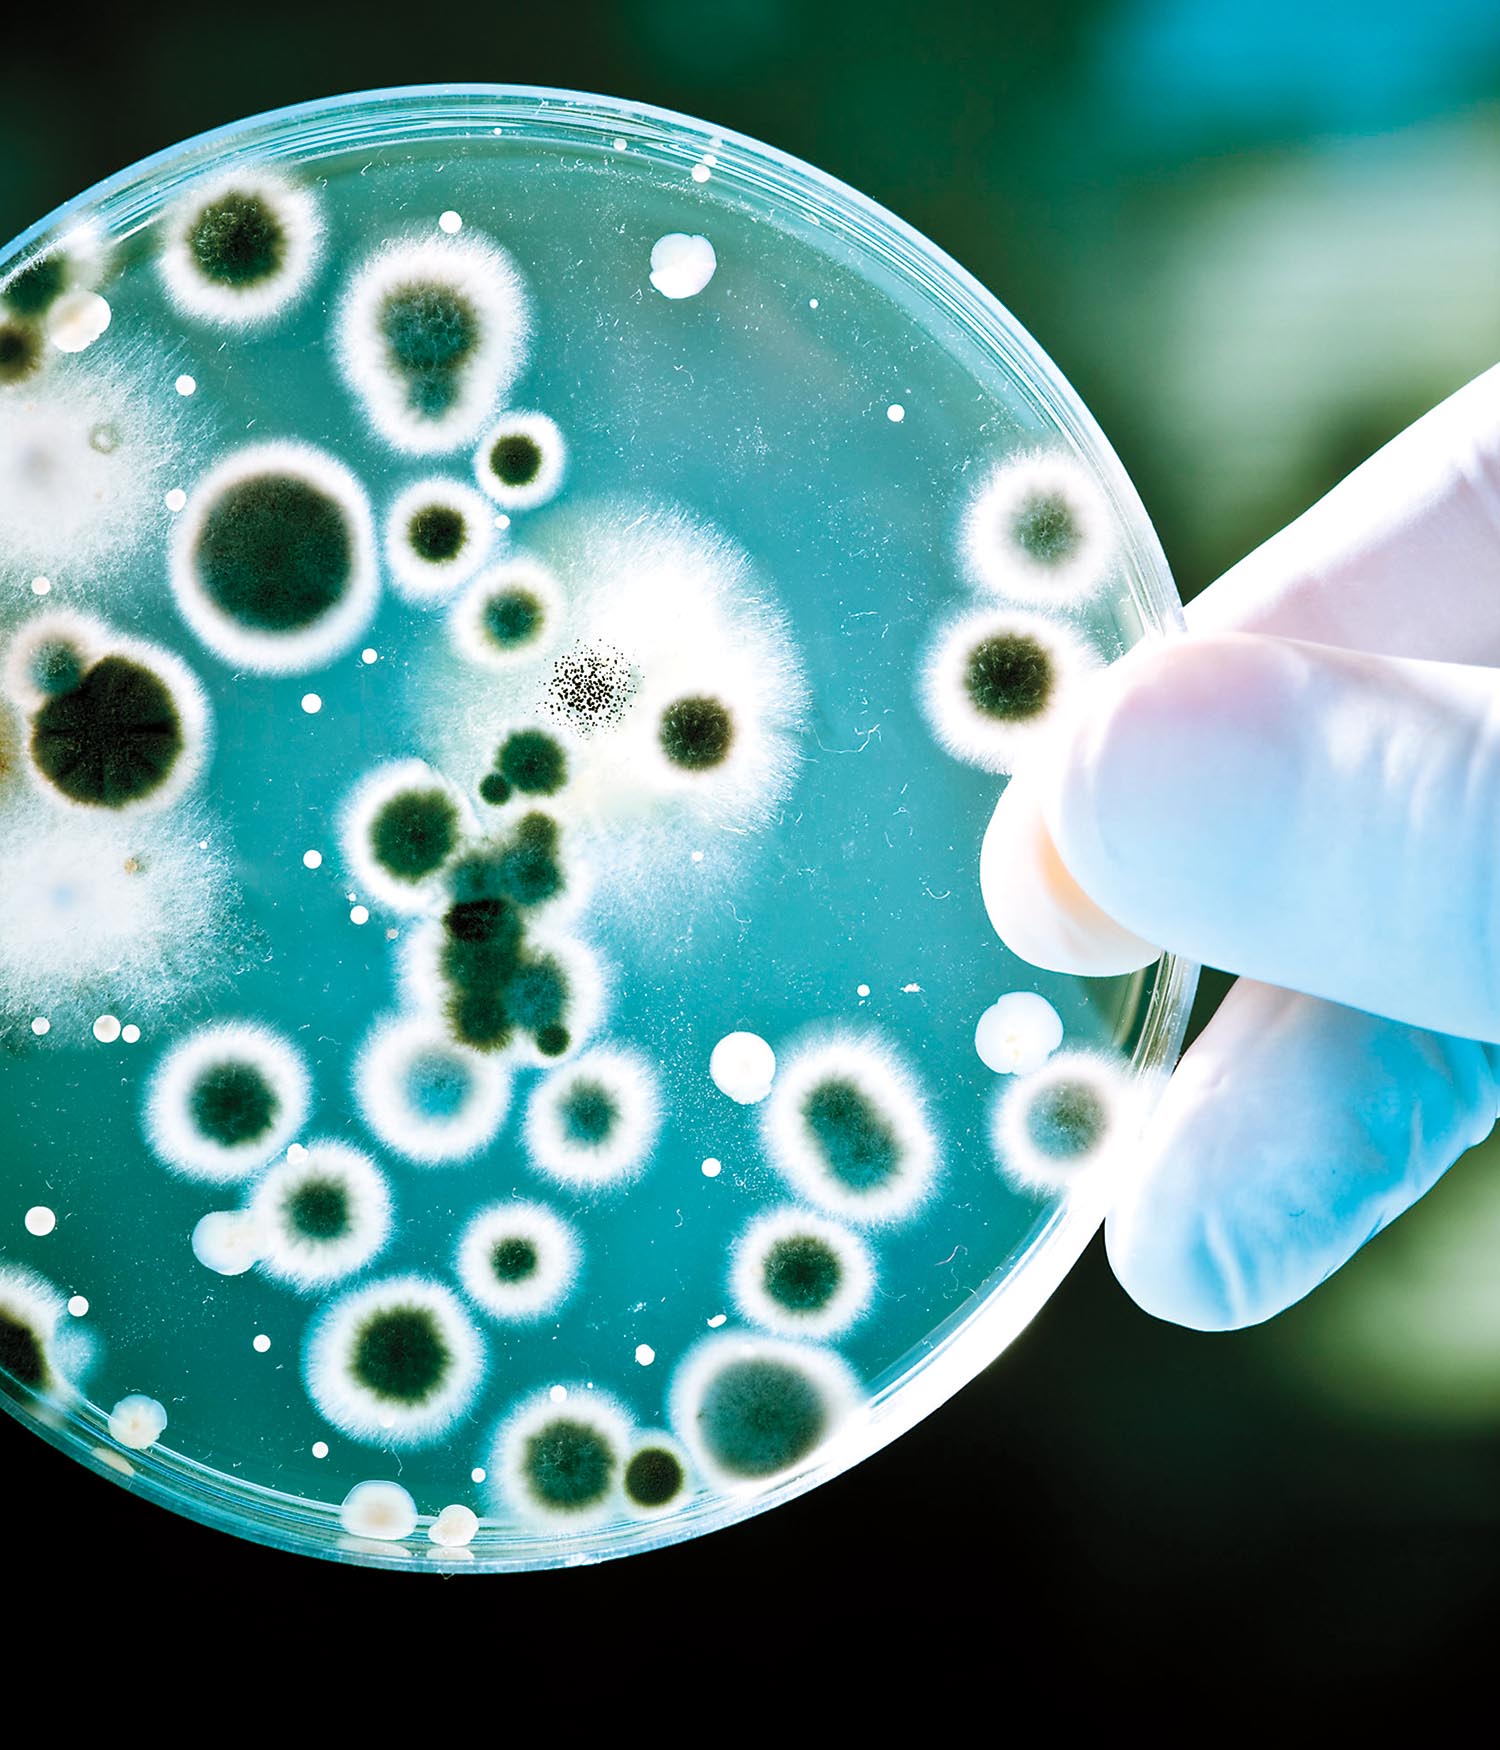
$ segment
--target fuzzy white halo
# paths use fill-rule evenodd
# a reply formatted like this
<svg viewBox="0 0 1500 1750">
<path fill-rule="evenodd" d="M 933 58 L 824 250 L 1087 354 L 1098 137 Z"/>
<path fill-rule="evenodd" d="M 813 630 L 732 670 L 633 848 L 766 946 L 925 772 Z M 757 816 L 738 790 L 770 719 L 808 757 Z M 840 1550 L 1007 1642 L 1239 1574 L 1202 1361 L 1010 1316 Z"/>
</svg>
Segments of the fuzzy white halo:
<svg viewBox="0 0 1500 1750">
<path fill-rule="evenodd" d="M 344 860 L 358 888 L 381 904 L 401 912 L 419 914 L 429 910 L 442 899 L 442 873 L 461 852 L 465 840 L 475 827 L 474 815 L 462 793 L 440 773 L 420 760 L 406 759 L 383 764 L 366 775 L 348 796 L 340 815 L 340 841 Z M 371 840 L 372 831 L 383 810 L 395 799 L 408 792 L 438 793 L 452 805 L 455 823 L 453 847 L 441 866 L 416 881 L 408 881 L 384 867 L 376 856 Z"/>
<path fill-rule="evenodd" d="M 435 1165 L 468 1159 L 488 1144 L 498 1132 L 509 1108 L 512 1078 L 500 1056 L 476 1052 L 456 1043 L 432 1014 L 397 1014 L 378 1022 L 361 1047 L 354 1068 L 354 1097 L 369 1128 L 388 1146 L 411 1161 Z M 444 1110 L 424 1110 L 412 1077 L 426 1074 L 440 1088 Z"/>
<path fill-rule="evenodd" d="M 486 669 L 503 671 L 534 663 L 553 651 L 567 621 L 567 603 L 552 571 L 537 560 L 519 554 L 484 571 L 455 603 L 449 623 L 454 646 L 468 660 Z M 522 641 L 507 646 L 496 639 L 488 624 L 489 605 L 498 597 L 513 593 L 526 595 L 536 604 L 537 622 L 533 631 Z"/>
<path fill-rule="evenodd" d="M 774 1338 L 725 1333 L 701 1340 L 678 1365 L 670 1391 L 670 1420 L 703 1477 L 729 1493 L 756 1489 L 805 1467 L 830 1441 L 846 1433 L 863 1397 L 858 1380 L 846 1363 L 831 1350 Z M 712 1412 L 711 1393 L 726 1370 L 760 1363 L 789 1371 L 817 1397 L 823 1425 L 814 1442 L 779 1465 L 767 1460 L 749 1467 L 732 1462 L 725 1451 L 735 1430 L 716 1432 L 709 1418 Z"/>
<path fill-rule="evenodd" d="M 577 1281 L 581 1265 L 581 1245 L 575 1228 L 541 1204 L 516 1200 L 484 1207 L 474 1215 L 463 1230 L 455 1260 L 455 1271 L 466 1293 L 483 1311 L 506 1322 L 531 1322 L 557 1309 L 566 1301 Z M 527 1243 L 535 1253 L 535 1265 L 526 1277 L 511 1281 L 498 1276 L 492 1260 L 496 1246 L 511 1240 Z"/>
<path fill-rule="evenodd" d="M 258 1022 L 220 1022 L 201 1028 L 169 1049 L 154 1069 L 148 1088 L 144 1116 L 148 1142 L 167 1165 L 186 1175 L 214 1182 L 247 1178 L 282 1150 L 306 1121 L 312 1084 L 303 1057 L 287 1039 Z M 194 1094 L 206 1072 L 229 1066 L 242 1066 L 258 1074 L 274 1096 L 274 1109 L 263 1131 L 238 1143 L 225 1144 L 205 1134 L 195 1122 L 191 1107 Z"/>
<path fill-rule="evenodd" d="M 940 632 L 923 665 L 920 683 L 921 703 L 934 736 L 949 753 L 994 774 L 1007 774 L 1039 746 L 1066 717 L 1081 680 L 1100 665 L 1098 657 L 1073 633 L 1040 615 L 1004 608 L 988 608 L 964 613 Z M 1048 671 L 1047 696 L 1040 710 L 1018 719 L 987 714 L 974 700 L 968 684 L 970 663 L 976 651 L 992 639 L 1023 641 L 1038 652 Z"/>
<path fill-rule="evenodd" d="M 483 1379 L 485 1366 L 484 1342 L 452 1292 L 435 1281 L 415 1274 L 385 1279 L 348 1292 L 330 1304 L 311 1327 L 304 1358 L 304 1380 L 318 1412 L 335 1427 L 355 1440 L 386 1447 L 417 1447 L 431 1444 L 458 1420 L 471 1405 Z M 429 1318 L 447 1357 L 444 1375 L 426 1396 L 414 1402 L 380 1393 L 355 1374 L 360 1337 L 367 1324 L 382 1313 L 414 1311 Z"/>
<path fill-rule="evenodd" d="M 795 1190 L 819 1209 L 860 1224 L 877 1224 L 905 1218 L 915 1212 L 931 1194 L 937 1173 L 938 1152 L 925 1101 L 910 1070 L 887 1044 L 874 1037 L 835 1032 L 802 1041 L 784 1056 L 769 1098 L 763 1106 L 762 1135 L 770 1159 Z M 890 1159 L 878 1178 L 865 1185 L 853 1184 L 833 1166 L 804 1109 L 811 1097 L 826 1084 L 848 1085 L 861 1107 L 857 1122 L 867 1116 L 877 1128 L 871 1140 L 889 1151 Z"/>
<path fill-rule="evenodd" d="M 523 510 L 537 507 L 555 496 L 563 482 L 567 464 L 567 446 L 558 425 L 549 416 L 536 412 L 508 412 L 492 425 L 480 440 L 473 465 L 480 489 L 504 510 Z M 535 476 L 524 483 L 508 483 L 496 472 L 491 459 L 496 445 L 510 438 L 529 440 L 539 453 Z"/>
<path fill-rule="evenodd" d="M 734 1243 L 731 1253 L 729 1293 L 741 1316 L 781 1337 L 819 1339 L 838 1335 L 856 1323 L 868 1310 L 874 1289 L 874 1268 L 868 1246 L 859 1236 L 813 1212 L 794 1208 L 771 1209 L 751 1221 Z M 788 1305 L 773 1294 L 767 1284 L 767 1270 L 779 1247 L 800 1242 L 821 1246 L 837 1263 L 837 1282 L 823 1306 L 803 1310 Z"/>
<path fill-rule="evenodd" d="M 335 321 L 336 356 L 347 383 L 360 398 L 379 434 L 394 447 L 412 454 L 439 454 L 472 440 L 522 365 L 531 327 L 524 288 L 513 263 L 505 251 L 469 230 L 461 236 L 395 240 L 376 249 L 356 270 L 340 302 Z M 381 326 L 387 301 L 410 287 L 439 286 L 462 302 L 477 322 L 478 335 L 472 354 L 462 363 L 460 385 L 450 405 L 438 416 L 425 416 L 411 405 L 410 388 L 393 360 Z"/>
<path fill-rule="evenodd" d="M 566 1395 L 559 1401 L 546 1390 L 523 1399 L 501 1422 L 494 1439 L 489 1473 L 501 1500 L 520 1519 L 541 1525 L 582 1526 L 598 1522 L 618 1506 L 620 1477 L 632 1429 L 630 1416 L 616 1400 L 599 1391 L 577 1385 L 564 1388 Z M 545 1440 L 549 1428 L 559 1424 L 580 1425 L 599 1438 L 612 1456 L 611 1470 L 596 1498 L 574 1505 L 560 1505 L 539 1494 L 527 1469 L 537 1440 Z"/>
<path fill-rule="evenodd" d="M 1120 1065 L 1095 1052 L 1071 1050 L 1055 1052 L 1042 1067 L 1001 1087 L 991 1111 L 991 1140 L 1001 1174 L 1020 1190 L 1053 1195 L 1073 1189 L 1105 1172 L 1117 1158 L 1120 1141 L 1129 1133 L 1135 1088 Z M 1088 1104 L 1087 1119 L 1075 1137 L 1058 1137 L 1059 1146 L 1049 1147 L 1035 1134 L 1040 1103 L 1074 1090 Z"/>
<path fill-rule="evenodd" d="M 496 533 L 493 514 L 484 496 L 468 484 L 437 476 L 422 479 L 404 488 L 392 502 L 386 514 L 384 549 L 386 561 L 396 592 L 406 600 L 422 607 L 447 602 L 482 566 L 493 548 Z M 438 560 L 425 557 L 411 544 L 410 529 L 414 518 L 421 512 L 435 509 L 449 510 L 461 519 L 464 532 L 459 548 L 452 556 Z"/>
<path fill-rule="evenodd" d="M 660 1101 L 655 1070 L 642 1054 L 625 1046 L 598 1047 L 549 1074 L 534 1091 L 525 1117 L 525 1142 L 534 1167 L 557 1182 L 577 1191 L 622 1184 L 639 1175 L 647 1164 L 660 1127 Z M 581 1138 L 570 1129 L 565 1113 L 570 1097 L 579 1091 L 599 1089 L 614 1111 L 606 1134 L 596 1141 Z"/>
<path fill-rule="evenodd" d="M 158 264 L 167 293 L 174 305 L 188 316 L 235 326 L 262 324 L 283 313 L 307 287 L 322 257 L 323 229 L 319 207 L 313 192 L 272 171 L 239 168 L 194 185 L 179 197 L 163 221 L 163 241 Z M 217 281 L 205 273 L 189 242 L 194 228 L 209 208 L 235 195 L 261 203 L 281 233 L 282 257 L 274 271 L 258 282 L 238 285 Z"/>
<path fill-rule="evenodd" d="M 346 650 L 363 631 L 376 610 L 378 583 L 373 530 L 368 499 L 352 473 L 333 457 L 299 441 L 279 440 L 245 447 L 230 453 L 197 482 L 173 528 L 170 562 L 172 588 L 182 617 L 208 648 L 230 665 L 265 674 L 290 674 L 315 670 Z M 265 474 L 289 477 L 336 503 L 347 524 L 351 546 L 349 574 L 341 596 L 306 626 L 288 632 L 245 626 L 215 601 L 198 573 L 197 548 L 211 514 L 224 492 Z"/>
<path fill-rule="evenodd" d="M 1102 583 L 1115 558 L 1117 539 L 1112 511 L 1101 488 L 1088 468 L 1065 454 L 1044 452 L 1013 458 L 991 471 L 964 513 L 962 540 L 964 557 L 977 584 L 995 594 L 1039 605 L 1065 606 L 1082 601 Z M 1065 522 L 1071 534 L 1066 552 L 1048 560 L 1027 549 L 1016 525 L 1037 505 L 1052 507 L 1052 514 Z"/>
<path fill-rule="evenodd" d="M 314 1289 L 352 1274 L 370 1262 L 384 1246 L 391 1231 L 391 1199 L 385 1179 L 368 1155 L 334 1139 L 311 1139 L 299 1155 L 276 1162 L 257 1182 L 247 1210 L 260 1239 L 260 1265 L 269 1276 L 303 1290 Z M 297 1194 L 310 1186 L 331 1186 L 343 1195 L 346 1218 L 345 1230 L 331 1237 L 315 1237 L 297 1226 L 290 1211 Z"/>
</svg>

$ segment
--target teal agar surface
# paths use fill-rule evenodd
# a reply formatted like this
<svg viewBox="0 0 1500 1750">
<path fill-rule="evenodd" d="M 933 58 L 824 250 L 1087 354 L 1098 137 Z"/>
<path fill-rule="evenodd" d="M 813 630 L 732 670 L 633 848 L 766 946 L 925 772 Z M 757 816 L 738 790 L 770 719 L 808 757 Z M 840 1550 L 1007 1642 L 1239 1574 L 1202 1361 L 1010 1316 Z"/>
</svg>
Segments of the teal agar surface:
<svg viewBox="0 0 1500 1750">
<path fill-rule="evenodd" d="M 1038 615 L 1091 660 L 1111 660 L 1142 630 L 1124 543 L 1092 469 L 1038 393 L 890 267 L 734 171 L 734 153 L 675 155 L 612 136 L 469 128 L 468 137 L 232 150 L 121 220 L 78 212 L 0 268 L 9 347 L 0 388 L 0 1090 L 0 1361 L 24 1410 L 39 1388 L 91 1445 L 171 1481 L 186 1469 L 313 1508 L 306 1536 L 243 1528 L 307 1546 L 428 1550 L 423 1528 L 454 1502 L 480 1516 L 474 1549 L 559 1561 L 603 1527 L 693 1528 L 716 1498 L 742 1503 L 802 1473 L 949 1330 L 1022 1263 L 1068 1195 L 1008 1176 L 992 1114 L 1014 1078 L 979 1059 L 976 1022 L 1006 992 L 1039 991 L 1104 1074 L 1123 1077 L 1145 1013 L 1148 981 L 1057 978 L 1011 960 L 985 921 L 976 863 L 1016 722 L 1043 715 L 1061 684 Z M 856 1235 L 863 1283 L 836 1335 L 796 1335 L 840 1293 L 848 1255 L 828 1238 L 784 1237 L 756 1266 L 759 1292 L 731 1296 L 732 1248 L 755 1217 L 803 1206 Z M 716 265 L 696 291 L 652 280 L 656 244 L 708 238 Z M 1043 457 L 1050 498 L 1011 493 L 987 530 L 986 492 Z M 1093 1097 L 1037 1112 L 1035 1144 L 1106 1114 Z M 109 325 L 76 352 L 55 339 L 91 300 L 105 300 Z M 514 1203 L 533 1213 L 459 1253 L 475 1214 Z M 419 1528 L 380 1519 L 369 1480 L 409 1493 Z M 972 553 L 1018 541 L 1013 600 Z M 306 1170 L 257 1206 L 256 1185 L 290 1160 Z M 459 493 L 422 509 L 424 480 Z"/>
</svg>

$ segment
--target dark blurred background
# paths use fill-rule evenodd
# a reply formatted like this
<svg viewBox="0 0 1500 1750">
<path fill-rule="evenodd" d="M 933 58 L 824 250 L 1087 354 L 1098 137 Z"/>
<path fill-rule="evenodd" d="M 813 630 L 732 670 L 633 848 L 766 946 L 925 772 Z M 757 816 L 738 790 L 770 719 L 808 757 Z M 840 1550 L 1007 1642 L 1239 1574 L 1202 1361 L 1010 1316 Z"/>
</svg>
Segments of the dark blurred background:
<svg viewBox="0 0 1500 1750">
<path fill-rule="evenodd" d="M 378 85 L 457 79 L 556 84 L 651 101 L 739 129 L 816 163 L 893 209 L 975 272 L 1042 342 L 1094 411 L 1138 485 L 1188 597 L 1422 411 L 1500 357 L 1500 7 L 1495 0 L 1073 0 L 1013 4 L 648 0 L 531 8 L 452 0 L 440 7 L 260 0 L 249 19 L 138 0 L 113 21 L 33 6 L 11 13 L 0 66 L 0 234 L 10 236 L 98 178 L 196 131 L 283 103 Z M 1263 1329 L 1221 1338 L 1178 1332 L 1144 1317 L 1116 1287 L 1097 1243 L 1032 1329 L 988 1374 L 896 1447 L 790 1508 L 693 1546 L 586 1574 L 421 1589 L 434 1629 L 538 1606 L 581 1629 L 599 1611 L 653 1658 L 689 1628 L 703 1653 L 765 1627 L 802 1661 L 842 1625 L 860 1635 L 868 1658 L 847 1679 L 867 1692 L 914 1649 L 942 1676 L 946 1629 L 977 1614 L 996 1698 L 1062 1668 L 1139 1682 L 1248 1660 L 1275 1695 L 1314 1687 L 1330 1699 L 1423 1682 L 1452 1655 L 1487 1648 L 1500 1595 L 1500 1148 L 1469 1156 L 1424 1203 L 1308 1302 Z M 49 1504 L 43 1553 L 75 1597 L 128 1561 L 143 1610 L 211 1575 L 215 1600 L 284 1587 L 311 1613 L 409 1609 L 416 1582 L 306 1565 L 194 1529 L 87 1475 L 0 1418 L 0 1458 L 12 1503 Z M 1198 1023 L 1223 988 L 1207 979 Z"/>
</svg>

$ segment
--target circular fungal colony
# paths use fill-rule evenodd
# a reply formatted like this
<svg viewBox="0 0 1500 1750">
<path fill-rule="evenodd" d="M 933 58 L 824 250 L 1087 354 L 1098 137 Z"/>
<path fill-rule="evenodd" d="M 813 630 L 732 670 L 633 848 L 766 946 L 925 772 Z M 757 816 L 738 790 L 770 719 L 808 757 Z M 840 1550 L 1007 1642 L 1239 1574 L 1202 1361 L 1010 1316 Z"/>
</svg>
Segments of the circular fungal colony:
<svg viewBox="0 0 1500 1750">
<path fill-rule="evenodd" d="M 556 1565 L 690 1536 L 782 1499 L 874 1450 L 986 1364 L 1082 1250 L 1184 1014 L 1191 980 L 1171 963 L 1118 979 L 1057 978 L 1012 959 L 985 921 L 978 849 L 1003 780 L 1042 747 L 1088 676 L 1176 614 L 1148 524 L 1102 440 L 1045 359 L 982 292 L 860 199 L 749 143 L 624 105 L 488 91 L 344 100 L 245 125 L 104 184 L 0 255 L 0 1201 L 0 1402 L 85 1461 L 190 1514 L 231 1504 L 248 1536 L 344 1560 L 434 1568 Z"/>
</svg>

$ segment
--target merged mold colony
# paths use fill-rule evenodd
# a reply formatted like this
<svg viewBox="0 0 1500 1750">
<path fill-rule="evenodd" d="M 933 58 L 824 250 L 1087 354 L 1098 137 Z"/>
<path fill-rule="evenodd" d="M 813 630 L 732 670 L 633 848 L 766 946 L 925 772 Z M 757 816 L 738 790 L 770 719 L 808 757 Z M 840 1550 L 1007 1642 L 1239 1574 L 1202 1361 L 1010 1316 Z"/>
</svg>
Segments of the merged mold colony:
<svg viewBox="0 0 1500 1750">
<path fill-rule="evenodd" d="M 637 1547 L 733 1518 L 878 1445 L 883 1405 L 1029 1269 L 1129 1135 L 1150 979 L 1066 980 L 1011 961 L 985 923 L 976 854 L 999 785 L 1086 674 L 1139 637 L 1151 602 L 1119 494 L 1035 364 L 987 346 L 910 277 L 876 269 L 851 211 L 766 194 L 753 149 L 625 110 L 475 96 L 326 108 L 339 127 L 251 123 L 85 201 L 11 250 L 0 269 L 0 1361 L 14 1407 L 74 1450 L 216 1524 L 357 1559 L 526 1566 Z"/>
</svg>

